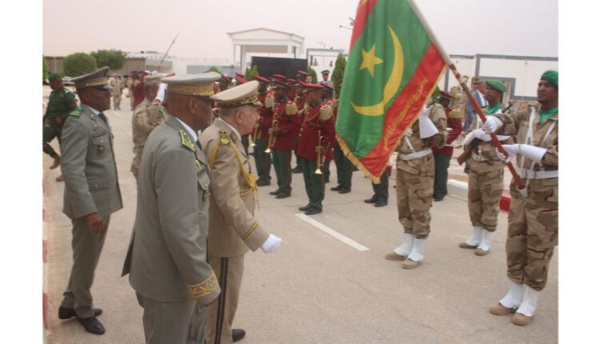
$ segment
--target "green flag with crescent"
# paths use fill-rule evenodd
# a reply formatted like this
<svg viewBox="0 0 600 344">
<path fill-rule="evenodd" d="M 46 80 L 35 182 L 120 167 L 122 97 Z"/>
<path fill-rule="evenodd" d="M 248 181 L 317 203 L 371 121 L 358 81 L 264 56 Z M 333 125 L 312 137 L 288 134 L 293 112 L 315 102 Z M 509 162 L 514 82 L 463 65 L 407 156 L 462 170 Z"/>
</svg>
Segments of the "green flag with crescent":
<svg viewBox="0 0 600 344">
<path fill-rule="evenodd" d="M 404 133 L 418 117 L 423 106 L 436 86 L 445 69 L 444 59 L 429 37 L 425 27 L 411 5 L 410 0 L 360 0 L 358 7 L 350 47 L 348 62 L 345 70 L 336 123 L 336 137 L 342 149 L 355 166 L 376 183 L 386 167 L 389 159 Z"/>
</svg>

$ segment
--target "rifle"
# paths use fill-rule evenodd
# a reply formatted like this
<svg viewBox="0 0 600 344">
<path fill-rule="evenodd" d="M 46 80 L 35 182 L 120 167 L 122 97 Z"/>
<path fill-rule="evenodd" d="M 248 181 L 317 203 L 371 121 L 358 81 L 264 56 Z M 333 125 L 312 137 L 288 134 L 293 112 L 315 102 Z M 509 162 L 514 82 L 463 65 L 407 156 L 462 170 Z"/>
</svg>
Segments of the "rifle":
<svg viewBox="0 0 600 344">
<path fill-rule="evenodd" d="M 457 162 L 461 165 L 467 160 L 473 151 L 475 149 L 479 146 L 482 141 L 479 139 L 475 138 L 468 146 L 469 147 L 465 147 L 463 153 L 457 157 Z"/>
<path fill-rule="evenodd" d="M 157 73 L 158 72 L 161 66 L 168 54 L 168 53 L 175 42 L 179 34 L 178 32 L 177 34 L 170 45 L 165 53 L 162 58 L 156 69 Z"/>
</svg>

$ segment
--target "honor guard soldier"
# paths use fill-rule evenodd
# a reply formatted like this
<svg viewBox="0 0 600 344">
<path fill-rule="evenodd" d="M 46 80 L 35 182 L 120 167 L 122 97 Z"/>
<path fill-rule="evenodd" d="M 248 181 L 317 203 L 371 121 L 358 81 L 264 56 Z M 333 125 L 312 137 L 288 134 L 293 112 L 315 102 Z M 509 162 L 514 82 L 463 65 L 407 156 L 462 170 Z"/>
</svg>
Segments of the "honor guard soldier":
<svg viewBox="0 0 600 344">
<path fill-rule="evenodd" d="M 424 108 L 418 120 L 410 127 L 406 131 L 398 148 L 396 189 L 398 216 L 400 222 L 404 228 L 404 240 L 401 246 L 397 247 L 394 251 L 385 257 L 389 260 L 403 260 L 402 268 L 409 269 L 417 268 L 423 262 L 426 240 L 430 232 L 431 215 L 430 210 L 432 203 L 435 162 L 431 147 L 443 147 L 446 141 L 446 116 L 441 105 L 437 103 Z"/>
<path fill-rule="evenodd" d="M 108 84 L 107 75 L 109 68 L 103 67 L 96 71 L 73 79 L 82 106 L 71 112 L 63 126 L 61 151 L 63 155 L 61 166 L 65 183 L 63 212 L 72 220 L 72 233 L 73 264 L 68 285 L 63 294 L 64 298 L 59 309 L 59 319 L 67 319 L 76 316 L 87 332 L 100 335 L 105 332 L 103 325 L 95 318 L 103 312 L 92 307 L 93 298 L 91 293 L 95 272 L 105 240 L 112 212 L 120 210 L 123 206 L 119 185 L 113 147 L 113 136 L 107 119 L 103 112 L 110 109 L 111 99 L 111 88 Z"/>
<path fill-rule="evenodd" d="M 244 256 L 249 250 L 256 251 L 259 247 L 266 253 L 271 253 L 277 250 L 282 240 L 264 229 L 254 217 L 254 210 L 257 195 L 256 176 L 251 174 L 248 156 L 244 154 L 240 136 L 251 133 L 258 120 L 258 109 L 261 105 L 257 98 L 258 81 L 251 81 L 215 95 L 215 99 L 221 109 L 219 118 L 200 135 L 200 141 L 207 156 L 211 172 L 210 214 L 208 243 L 209 261 L 224 291 L 219 297 L 218 302 L 209 306 L 208 336 L 207 343 L 233 343 L 244 337 L 246 331 L 239 329 L 232 329 L 238 303 L 244 267 Z"/>
<path fill-rule="evenodd" d="M 61 135 L 64 123 L 71 112 L 78 108 L 73 93 L 66 88 L 63 84 L 61 75 L 58 73 L 51 73 L 48 78 L 52 92 L 50 93 L 46 111 L 43 117 L 43 152 L 47 154 L 55 160 L 49 169 L 55 169 L 60 165 L 61 159 L 60 155 L 49 144 L 56 136 L 60 147 L 61 141 Z M 56 181 L 64 181 L 63 176 L 59 176 Z"/>
<path fill-rule="evenodd" d="M 296 79 L 298 80 L 306 83 L 306 80 L 309 75 L 307 72 L 300 70 L 297 71 Z"/>
<path fill-rule="evenodd" d="M 278 188 L 269 194 L 274 195 L 279 199 L 290 197 L 292 188 L 291 185 L 292 178 L 291 167 L 292 153 L 295 148 L 295 137 L 300 125 L 298 115 L 298 109 L 293 101 L 288 101 L 289 86 L 284 81 L 276 81 L 273 86 L 274 91 L 275 103 L 273 109 L 273 120 L 271 128 L 269 130 L 269 137 L 267 151 L 272 152 L 273 164 L 276 173 Z"/>
<path fill-rule="evenodd" d="M 460 249 L 475 249 L 476 256 L 484 256 L 488 254 L 491 248 L 492 238 L 492 233 L 496 230 L 499 211 L 499 205 L 504 187 L 504 164 L 497 155 L 495 146 L 491 140 L 491 136 L 484 131 L 482 120 L 478 116 L 472 121 L 471 131 L 464 139 L 465 150 L 471 152 L 469 157 L 470 167 L 468 182 L 468 205 L 471 223 L 473 227 L 473 235 L 464 242 L 459 244 Z M 486 115 L 502 114 L 502 96 L 506 89 L 505 85 L 499 80 L 488 80 L 485 98 L 489 104 Z M 501 141 L 507 140 L 511 136 L 498 136 Z"/>
<path fill-rule="evenodd" d="M 439 102 L 443 108 L 447 119 L 447 138 L 445 144 L 442 148 L 432 147 L 435 160 L 435 167 L 434 188 L 433 197 L 434 201 L 442 201 L 447 194 L 447 188 L 448 170 L 453 152 L 453 141 L 460 135 L 462 131 L 461 114 L 458 108 L 454 109 L 451 109 L 451 104 L 454 100 L 453 96 L 449 93 L 440 90 L 438 103 Z"/>
<path fill-rule="evenodd" d="M 166 84 L 161 84 L 161 76 L 157 75 L 154 75 L 145 77 L 144 88 L 145 98 L 143 102 L 138 105 L 135 109 L 132 118 L 132 126 L 133 152 L 134 156 L 130 170 L 133 174 L 137 182 L 142 153 L 146 140 L 151 131 L 165 120 L 165 115 L 161 104 L 164 97 Z"/>
<path fill-rule="evenodd" d="M 213 83 L 220 78 L 218 73 L 211 72 L 203 74 L 179 75 L 161 79 L 167 86 L 166 94 L 169 117 L 151 132 L 147 139 L 141 161 L 138 179 L 137 209 L 129 247 L 123 269 L 123 275 L 130 274 L 129 281 L 143 310 L 143 324 L 146 343 L 187 343 L 204 344 L 206 335 L 206 306 L 216 300 L 221 291 L 217 278 L 207 260 L 207 249 L 210 173 L 207 159 L 197 142 L 197 132 L 210 124 L 212 109 Z"/>
<path fill-rule="evenodd" d="M 303 122 L 304 115 L 304 111 L 306 100 L 303 90 L 302 86 L 300 83 L 300 79 L 297 79 L 293 86 L 293 90 L 294 97 L 292 98 L 298 109 L 299 110 L 298 115 L 299 123 Z M 299 130 L 298 133 L 295 137 L 295 142 L 296 146 L 295 147 L 294 154 L 296 158 L 296 166 L 292 169 L 292 173 L 297 174 L 302 172 L 299 164 L 298 151 L 297 153 L 299 141 Z"/>
<path fill-rule="evenodd" d="M 255 77 L 259 84 L 257 97 L 261 105 L 258 110 L 259 116 L 259 120 L 254 131 L 254 140 L 255 145 L 254 150 L 254 157 L 258 178 L 256 184 L 259 186 L 267 186 L 271 184 L 271 178 L 270 174 L 271 168 L 271 155 L 266 152 L 269 135 L 269 128 L 272 126 L 274 98 L 272 93 L 268 89 L 270 81 L 268 79 L 258 76 Z"/>
<path fill-rule="evenodd" d="M 123 83 L 120 74 L 114 74 L 110 79 L 109 85 L 110 83 L 111 87 L 113 87 L 112 91 L 113 103 L 113 109 L 116 110 L 120 110 L 121 97 L 122 93 Z"/>
<path fill-rule="evenodd" d="M 218 80 L 219 92 L 223 91 L 231 87 L 232 86 L 231 84 L 233 80 L 233 79 L 225 74 L 222 74 L 220 79 Z"/>
<path fill-rule="evenodd" d="M 516 135 L 517 145 L 502 145 L 509 155 L 509 159 L 516 155 L 516 170 L 525 184 L 525 189 L 518 190 L 514 178 L 510 186 L 511 197 L 508 230 L 506 245 L 507 273 L 509 280 L 508 293 L 496 304 L 489 309 L 493 315 L 508 315 L 514 313 L 511 320 L 514 324 L 524 326 L 530 322 L 536 311 L 540 292 L 545 288 L 551 259 L 553 255 L 554 248 L 558 243 L 558 197 L 559 184 L 558 177 L 558 136 L 559 132 L 558 121 L 558 71 L 548 70 L 542 74 L 537 87 L 537 99 L 541 106 L 539 110 L 534 106 L 529 109 L 515 114 L 507 113 L 489 117 L 485 125 L 487 130 L 510 135 Z"/>
<path fill-rule="evenodd" d="M 326 167 L 325 163 L 326 155 L 332 146 L 335 140 L 335 119 L 333 115 L 333 109 L 331 104 L 321 103 L 321 92 L 325 86 L 322 85 L 301 83 L 306 93 L 306 107 L 303 121 L 300 132 L 299 138 L 298 153 L 305 184 L 305 189 L 310 202 L 307 205 L 299 208 L 300 211 L 304 211 L 306 215 L 311 215 L 321 213 L 323 209 L 322 202 L 324 198 L 324 180 Z"/>
<path fill-rule="evenodd" d="M 330 104 L 330 106 L 334 111 L 333 115 L 334 129 L 335 127 L 335 118 L 337 111 L 337 102 L 334 97 L 335 90 L 333 85 L 322 84 L 323 88 L 320 93 L 321 95 L 321 102 L 324 104 Z M 324 163 L 325 167 L 324 171 L 325 171 L 324 177 L 325 183 L 330 183 L 330 162 L 334 159 L 333 146 L 333 142 L 328 148 L 325 155 L 325 159 Z M 334 142 L 335 140 L 335 128 L 334 130 Z"/>
<path fill-rule="evenodd" d="M 337 191 L 342 194 L 349 193 L 351 190 L 352 182 L 352 178 L 354 167 L 351 162 L 344 154 L 337 140 L 334 140 L 334 147 L 333 151 L 335 166 L 336 164 L 337 177 L 337 181 L 338 185 L 329 189 L 333 191 Z M 338 108 L 337 103 L 334 109 L 334 116 L 337 120 Z M 340 81 L 340 90 L 342 86 Z M 386 201 L 387 203 L 387 196 Z"/>
</svg>

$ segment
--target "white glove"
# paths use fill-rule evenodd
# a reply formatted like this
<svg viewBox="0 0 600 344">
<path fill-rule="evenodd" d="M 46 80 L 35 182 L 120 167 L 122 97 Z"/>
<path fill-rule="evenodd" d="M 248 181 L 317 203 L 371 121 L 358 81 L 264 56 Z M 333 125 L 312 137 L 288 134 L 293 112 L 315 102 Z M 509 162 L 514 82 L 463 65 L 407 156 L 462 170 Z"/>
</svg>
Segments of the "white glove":
<svg viewBox="0 0 600 344">
<path fill-rule="evenodd" d="M 419 130 L 420 128 L 419 137 L 422 138 L 428 138 L 438 133 L 439 131 L 432 121 L 429 117 L 430 108 L 424 108 L 421 113 L 419 120 Z"/>
<path fill-rule="evenodd" d="M 514 145 L 502 145 L 509 154 L 511 159 L 515 154 L 520 154 L 533 161 L 537 163 L 540 163 L 548 149 L 539 147 L 533 145 L 521 144 L 516 144 Z M 502 159 L 503 155 L 498 151 L 498 156 Z M 502 160 L 509 161 L 504 159 Z"/>
<path fill-rule="evenodd" d="M 491 136 L 483 129 L 477 129 L 472 131 L 475 137 L 483 141 L 487 141 L 486 142 L 491 140 Z"/>
<path fill-rule="evenodd" d="M 474 131 L 472 131 L 466 135 L 463 141 L 463 146 L 465 147 L 469 145 L 475 138 L 475 134 Z"/>
<path fill-rule="evenodd" d="M 412 128 L 408 128 L 405 133 L 404 136 L 407 137 L 411 137 L 413 134 Z"/>
<path fill-rule="evenodd" d="M 514 156 L 518 153 L 519 147 L 521 145 L 515 144 L 511 144 L 507 145 L 501 145 L 508 154 L 508 156 L 503 155 L 496 147 L 496 152 L 499 158 L 507 163 L 511 161 L 513 156 Z"/>
<path fill-rule="evenodd" d="M 161 104 L 163 102 L 166 88 L 167 86 L 168 85 L 164 83 L 160 83 L 159 90 L 158 88 L 156 99 L 160 100 Z"/>
<path fill-rule="evenodd" d="M 486 116 L 486 121 L 483 126 L 483 129 L 488 132 L 496 132 L 503 125 L 502 121 L 498 118 L 494 116 Z"/>
<path fill-rule="evenodd" d="M 261 250 L 265 253 L 272 253 L 278 250 L 281 244 L 282 240 L 278 237 L 272 234 L 270 234 L 266 241 L 261 245 Z"/>
</svg>

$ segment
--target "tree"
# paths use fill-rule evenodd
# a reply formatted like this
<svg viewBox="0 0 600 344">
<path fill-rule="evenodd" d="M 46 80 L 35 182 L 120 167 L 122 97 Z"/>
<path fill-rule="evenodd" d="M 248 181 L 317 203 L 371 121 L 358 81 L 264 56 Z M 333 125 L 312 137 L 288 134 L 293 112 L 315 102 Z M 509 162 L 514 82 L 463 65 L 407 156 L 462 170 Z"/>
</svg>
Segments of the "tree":
<svg viewBox="0 0 600 344">
<path fill-rule="evenodd" d="M 107 66 L 114 71 L 119 70 L 124 67 L 126 53 L 122 51 L 118 50 L 110 49 L 112 50 L 100 50 L 90 53 L 91 57 L 92 55 L 96 61 L 97 66 L 103 67 Z"/>
<path fill-rule="evenodd" d="M 318 83 L 317 73 L 316 72 L 312 67 L 308 66 L 307 72 L 311 77 L 313 85 L 314 84 Z"/>
<path fill-rule="evenodd" d="M 62 76 L 70 76 L 74 77 L 86 74 L 94 71 L 98 69 L 96 61 L 90 54 L 82 53 L 76 53 L 68 55 L 63 59 L 63 65 Z"/>
<path fill-rule="evenodd" d="M 248 67 L 247 67 L 244 78 L 249 81 L 254 80 L 256 76 L 259 76 L 258 70 L 256 65 L 255 64 L 252 68 Z"/>
<path fill-rule="evenodd" d="M 221 71 L 216 67 L 215 66 L 211 66 L 208 71 L 212 71 L 218 73 L 222 75 Z"/>
<path fill-rule="evenodd" d="M 43 76 L 42 80 L 46 80 L 48 75 L 47 68 L 48 70 L 47 62 L 45 56 L 43 56 Z"/>
<path fill-rule="evenodd" d="M 342 82 L 343 77 L 346 65 L 346 59 L 342 53 L 339 53 L 336 60 L 335 65 L 335 67 L 332 74 L 332 81 L 334 84 L 335 89 L 335 93 L 338 99 L 339 99 L 340 93 L 340 86 Z"/>
</svg>

